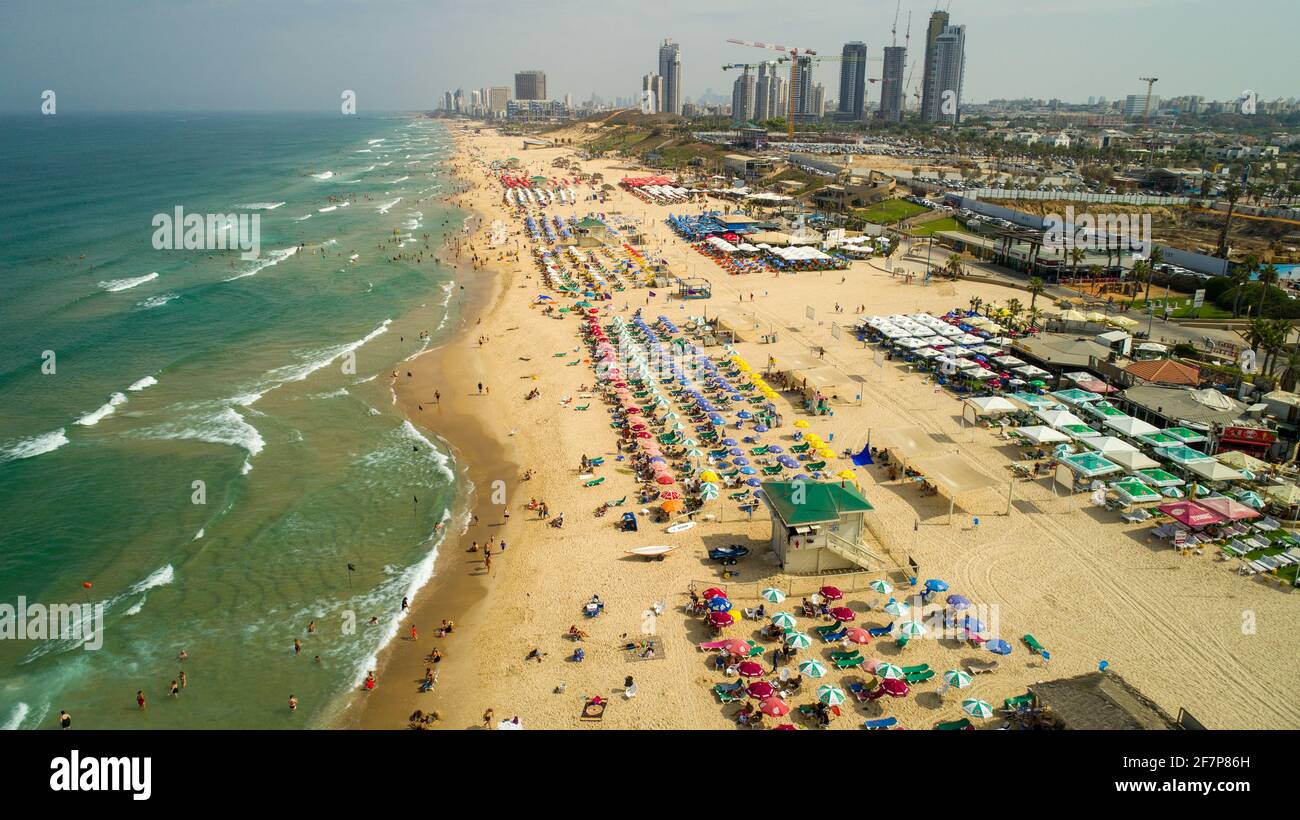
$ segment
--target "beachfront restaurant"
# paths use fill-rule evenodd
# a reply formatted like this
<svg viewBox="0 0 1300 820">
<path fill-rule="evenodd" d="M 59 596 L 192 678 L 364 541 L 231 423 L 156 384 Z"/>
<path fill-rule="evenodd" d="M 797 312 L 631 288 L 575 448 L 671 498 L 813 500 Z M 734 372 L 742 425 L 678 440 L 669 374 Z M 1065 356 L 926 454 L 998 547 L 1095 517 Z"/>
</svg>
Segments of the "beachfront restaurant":
<svg viewBox="0 0 1300 820">
<path fill-rule="evenodd" d="M 771 547 L 785 573 L 806 575 L 869 570 L 883 565 L 884 559 L 866 544 L 870 535 L 864 516 L 874 508 L 856 487 L 847 481 L 822 483 L 808 481 L 774 482 L 762 483 L 762 498 L 772 514 Z"/>
</svg>

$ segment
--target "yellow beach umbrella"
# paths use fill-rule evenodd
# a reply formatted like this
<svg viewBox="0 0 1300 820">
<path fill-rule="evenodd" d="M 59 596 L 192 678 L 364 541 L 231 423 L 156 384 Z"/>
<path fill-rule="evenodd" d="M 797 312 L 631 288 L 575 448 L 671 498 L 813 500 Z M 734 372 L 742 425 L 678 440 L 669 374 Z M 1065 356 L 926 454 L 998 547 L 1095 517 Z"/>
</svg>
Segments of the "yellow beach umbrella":
<svg viewBox="0 0 1300 820">
<path fill-rule="evenodd" d="M 798 419 L 793 423 L 795 428 L 806 429 L 810 426 L 808 421 L 802 419 Z"/>
<path fill-rule="evenodd" d="M 720 480 L 717 473 L 711 470 L 706 470 L 701 473 L 699 477 L 702 482 L 714 483 Z"/>
<path fill-rule="evenodd" d="M 841 471 L 838 475 L 841 478 L 848 480 L 856 481 L 856 475 L 851 469 L 846 469 Z"/>
<path fill-rule="evenodd" d="M 817 451 L 818 455 L 823 458 L 826 459 L 834 458 L 837 455 L 831 449 L 827 448 L 822 448 Z"/>
</svg>

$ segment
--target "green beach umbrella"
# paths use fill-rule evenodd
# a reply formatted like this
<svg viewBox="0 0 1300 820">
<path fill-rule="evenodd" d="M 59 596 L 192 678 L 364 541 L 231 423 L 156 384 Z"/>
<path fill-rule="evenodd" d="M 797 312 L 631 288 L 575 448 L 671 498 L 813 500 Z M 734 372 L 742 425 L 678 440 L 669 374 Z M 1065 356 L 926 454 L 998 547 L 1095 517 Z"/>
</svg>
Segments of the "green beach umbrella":
<svg viewBox="0 0 1300 820">
<path fill-rule="evenodd" d="M 972 716 L 982 719 L 986 719 L 992 716 L 993 710 L 990 704 L 982 700 L 973 698 L 962 701 L 962 707 L 963 711 Z"/>
<path fill-rule="evenodd" d="M 810 659 L 801 663 L 798 668 L 802 675 L 806 675 L 811 678 L 819 678 L 825 675 L 826 671 L 826 667 L 817 660 Z"/>
<path fill-rule="evenodd" d="M 795 626 L 797 622 L 795 617 L 791 614 L 787 612 L 777 612 L 771 618 L 771 622 L 779 627 L 786 628 L 791 628 Z"/>
<path fill-rule="evenodd" d="M 686 451 L 686 455 L 693 458 L 704 457 L 704 452 L 694 447 L 688 447 Z"/>
<path fill-rule="evenodd" d="M 907 614 L 911 609 L 910 605 L 905 602 L 892 599 L 884 606 L 884 611 L 888 614 L 897 617 Z"/>
<path fill-rule="evenodd" d="M 803 649 L 811 646 L 812 640 L 807 634 L 798 632 L 790 632 L 785 635 L 785 642 L 787 645 L 797 649 Z"/>
<path fill-rule="evenodd" d="M 818 688 L 817 695 L 818 700 L 830 706 L 837 706 L 845 702 L 846 696 L 842 689 L 832 685 L 823 685 Z"/>
<path fill-rule="evenodd" d="M 969 687 L 972 683 L 972 679 L 970 675 L 960 670 L 953 669 L 943 673 L 943 677 L 946 683 L 952 687 L 960 689 Z"/>
<path fill-rule="evenodd" d="M 905 674 L 901 668 L 895 665 L 887 663 L 881 663 L 876 666 L 875 675 L 882 679 L 905 679 Z"/>
<path fill-rule="evenodd" d="M 701 500 L 716 500 L 719 496 L 719 491 L 714 485 L 705 485 L 701 488 L 700 495 Z"/>
<path fill-rule="evenodd" d="M 920 623 L 916 621 L 904 621 L 899 625 L 898 632 L 909 637 L 918 637 L 923 636 L 926 632 L 925 627 Z"/>
<path fill-rule="evenodd" d="M 786 596 L 784 592 L 776 588 L 769 587 L 761 591 L 761 597 L 772 603 L 779 603 L 785 600 Z"/>
<path fill-rule="evenodd" d="M 880 594 L 885 595 L 891 593 L 894 587 L 884 580 L 873 580 L 868 585 L 871 589 Z"/>
</svg>

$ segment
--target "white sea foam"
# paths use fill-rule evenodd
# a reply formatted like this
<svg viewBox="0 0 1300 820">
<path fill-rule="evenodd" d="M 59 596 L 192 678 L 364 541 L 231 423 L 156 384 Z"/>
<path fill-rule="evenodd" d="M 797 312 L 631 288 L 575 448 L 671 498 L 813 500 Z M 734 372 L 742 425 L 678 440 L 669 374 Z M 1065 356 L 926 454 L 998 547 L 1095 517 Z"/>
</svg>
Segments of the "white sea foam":
<svg viewBox="0 0 1300 820">
<path fill-rule="evenodd" d="M 254 275 L 269 267 L 276 265 L 297 253 L 299 246 L 292 247 L 271 251 L 267 257 L 256 261 L 248 270 L 227 278 L 222 281 L 230 281 Z"/>
<path fill-rule="evenodd" d="M 137 303 L 137 306 L 146 309 L 158 308 L 179 297 L 180 293 L 170 292 L 149 297 L 142 301 Z"/>
<path fill-rule="evenodd" d="M 24 702 L 17 702 L 11 710 L 0 727 L 0 731 L 13 731 L 21 728 L 24 721 L 30 712 L 30 708 L 28 704 Z"/>
<path fill-rule="evenodd" d="M 334 173 L 331 171 L 324 171 L 326 172 L 317 173 L 310 175 L 314 178 L 318 180 L 326 180 L 330 179 L 334 177 Z"/>
<path fill-rule="evenodd" d="M 170 563 L 155 570 L 144 579 L 132 585 L 122 592 L 98 603 L 102 606 L 105 615 L 129 598 L 139 595 L 145 596 L 126 611 L 127 616 L 137 614 L 143 606 L 149 590 L 172 584 L 175 578 L 174 568 Z M 92 622 L 94 605 L 87 607 L 82 607 L 80 628 L 73 632 L 82 638 L 50 639 L 40 644 L 22 659 L 21 663 L 25 664 L 51 652 L 75 649 L 96 633 L 96 627 L 103 625 Z"/>
<path fill-rule="evenodd" d="M 151 273 L 137 277 L 103 281 L 98 283 L 99 287 L 109 292 L 118 292 L 130 289 L 158 278 L 159 274 L 156 271 Z"/>
<path fill-rule="evenodd" d="M 285 202 L 257 202 L 253 203 L 241 204 L 233 206 L 236 208 L 248 210 L 274 210 L 286 204 Z"/>
<path fill-rule="evenodd" d="M 132 392 L 137 392 L 158 384 L 158 380 L 152 376 L 147 376 L 138 380 L 129 386 L 127 389 Z"/>
<path fill-rule="evenodd" d="M 337 210 L 337 205 L 333 205 L 318 209 L 318 213 L 326 213 L 331 212 Z"/>
<path fill-rule="evenodd" d="M 311 218 L 313 214 L 309 214 L 302 216 L 293 220 L 295 222 L 299 222 L 304 221 Z"/>
<path fill-rule="evenodd" d="M 115 392 L 111 394 L 109 401 L 93 411 L 85 414 L 74 423 L 84 426 L 95 426 L 99 421 L 115 412 L 116 407 L 127 402 L 128 398 L 123 393 Z"/>
<path fill-rule="evenodd" d="M 387 141 L 387 138 L 378 138 L 374 139 L 368 140 L 368 144 L 375 145 Z"/>
<path fill-rule="evenodd" d="M 403 176 L 399 178 L 394 180 L 389 184 L 394 184 L 402 182 L 407 180 L 411 177 L 407 176 Z"/>
<path fill-rule="evenodd" d="M 236 447 L 244 450 L 249 458 L 256 456 L 265 448 L 265 442 L 259 431 L 231 406 L 221 405 L 204 413 L 188 416 L 176 421 L 142 431 L 140 435 L 159 440 L 195 440 Z M 246 461 L 247 469 L 252 468 Z"/>
<path fill-rule="evenodd" d="M 0 449 L 0 463 L 28 458 L 51 452 L 69 443 L 69 439 L 65 436 L 65 428 L 61 428 L 41 435 L 6 443 L 4 449 Z"/>
<path fill-rule="evenodd" d="M 205 528 L 201 528 L 196 534 L 192 540 L 198 540 L 202 539 L 205 535 Z"/>
<path fill-rule="evenodd" d="M 387 214 L 390 209 L 395 205 L 400 202 L 402 198 L 399 197 L 384 205 L 383 205 L 378 208 L 378 212 L 381 214 Z"/>
</svg>

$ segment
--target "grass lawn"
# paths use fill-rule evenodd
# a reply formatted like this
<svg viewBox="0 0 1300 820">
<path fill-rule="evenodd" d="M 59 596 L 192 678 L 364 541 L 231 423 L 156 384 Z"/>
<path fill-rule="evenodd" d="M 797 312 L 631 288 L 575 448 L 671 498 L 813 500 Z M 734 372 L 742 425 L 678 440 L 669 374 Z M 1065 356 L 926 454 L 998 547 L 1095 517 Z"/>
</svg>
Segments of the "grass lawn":
<svg viewBox="0 0 1300 820">
<path fill-rule="evenodd" d="M 1184 294 L 1171 294 L 1169 301 L 1173 309 L 1170 314 L 1171 318 L 1186 318 L 1227 319 L 1233 318 L 1231 311 L 1221 308 L 1207 300 L 1200 308 L 1195 309 L 1191 308 L 1192 296 Z M 1163 316 L 1164 306 L 1164 298 L 1154 298 L 1149 301 L 1153 302 L 1157 318 Z M 1134 303 L 1134 309 L 1146 312 L 1146 300 L 1140 299 Z"/>
<path fill-rule="evenodd" d="M 940 231 L 958 231 L 962 230 L 961 226 L 954 217 L 947 217 L 946 218 L 934 220 L 917 226 L 910 231 L 917 236 L 927 236 Z"/>
<path fill-rule="evenodd" d="M 887 199 L 864 209 L 859 209 L 854 212 L 856 216 L 866 221 L 881 224 L 890 224 L 926 211 L 925 207 L 899 199 Z"/>
</svg>

